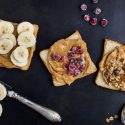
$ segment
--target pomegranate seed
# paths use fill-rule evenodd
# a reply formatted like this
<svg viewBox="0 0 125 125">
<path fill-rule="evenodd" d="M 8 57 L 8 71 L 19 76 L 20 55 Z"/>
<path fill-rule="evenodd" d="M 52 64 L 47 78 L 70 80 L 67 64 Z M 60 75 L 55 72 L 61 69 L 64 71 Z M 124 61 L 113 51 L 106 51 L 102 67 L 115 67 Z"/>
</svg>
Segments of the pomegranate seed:
<svg viewBox="0 0 125 125">
<path fill-rule="evenodd" d="M 92 0 L 92 2 L 96 4 L 97 2 L 98 4 L 99 0 Z"/>
<path fill-rule="evenodd" d="M 101 9 L 97 7 L 97 8 L 94 9 L 93 13 L 97 15 L 99 15 L 101 13 Z"/>
<path fill-rule="evenodd" d="M 80 7 L 82 11 L 86 11 L 87 9 L 87 5 L 86 4 L 82 4 Z"/>
<path fill-rule="evenodd" d="M 90 22 L 91 26 L 92 24 L 93 26 L 97 24 L 97 18 L 91 18 Z"/>
<path fill-rule="evenodd" d="M 107 26 L 108 22 L 108 20 L 104 18 L 101 20 L 101 24 L 103 27 Z"/>
<path fill-rule="evenodd" d="M 89 14 L 85 14 L 87 15 L 84 15 L 84 19 L 86 22 L 90 21 L 90 18 Z"/>
</svg>

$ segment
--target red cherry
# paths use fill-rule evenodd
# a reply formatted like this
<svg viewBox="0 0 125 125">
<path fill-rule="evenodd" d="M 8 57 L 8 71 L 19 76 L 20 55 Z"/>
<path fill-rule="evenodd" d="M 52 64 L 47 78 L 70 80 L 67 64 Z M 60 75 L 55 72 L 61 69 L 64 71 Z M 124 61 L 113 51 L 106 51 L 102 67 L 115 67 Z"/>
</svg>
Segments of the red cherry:
<svg viewBox="0 0 125 125">
<path fill-rule="evenodd" d="M 97 18 L 91 18 L 90 22 L 91 26 L 92 24 L 93 26 L 97 24 Z"/>
<path fill-rule="evenodd" d="M 97 8 L 94 9 L 93 13 L 97 15 L 99 15 L 101 13 L 101 9 L 97 7 Z"/>
<path fill-rule="evenodd" d="M 85 14 L 87 15 L 84 15 L 84 19 L 86 22 L 90 21 L 90 18 L 89 14 Z"/>
<path fill-rule="evenodd" d="M 82 11 L 86 11 L 87 9 L 87 5 L 86 4 L 82 4 L 80 7 Z"/>
<path fill-rule="evenodd" d="M 108 24 L 108 20 L 104 18 L 101 20 L 101 26 L 106 27 Z"/>
</svg>

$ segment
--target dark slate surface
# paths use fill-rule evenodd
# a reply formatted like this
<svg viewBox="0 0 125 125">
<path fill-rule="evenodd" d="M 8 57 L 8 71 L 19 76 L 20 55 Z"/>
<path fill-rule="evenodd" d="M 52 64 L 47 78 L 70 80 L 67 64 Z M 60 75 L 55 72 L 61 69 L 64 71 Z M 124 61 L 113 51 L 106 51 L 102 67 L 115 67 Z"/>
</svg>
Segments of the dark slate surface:
<svg viewBox="0 0 125 125">
<path fill-rule="evenodd" d="M 24 96 L 40 104 L 51 108 L 59 112 L 63 118 L 63 123 L 57 123 L 57 125 L 106 125 L 105 119 L 108 113 L 113 114 L 119 114 L 122 107 L 125 101 L 125 93 L 105 89 L 98 87 L 94 84 L 96 73 L 89 76 L 76 81 L 70 87 L 66 86 L 58 88 L 54 87 L 52 84 L 51 76 L 39 58 L 39 54 L 40 50 L 45 49 L 52 45 L 55 41 L 61 38 L 65 38 L 76 30 L 79 30 L 82 36 L 85 40 L 88 46 L 88 49 L 94 62 L 98 66 L 99 61 L 100 61 L 103 49 L 103 40 L 105 37 L 125 43 L 125 0 L 102 0 L 96 5 L 91 3 L 90 0 L 19 0 L 0 0 L 0 18 L 10 21 L 16 22 L 29 21 L 33 23 L 39 24 L 40 28 L 38 35 L 37 43 L 37 47 L 32 61 L 30 69 L 26 72 L 21 71 L 16 69 L 10 70 L 2 68 L 0 70 L 0 79 L 8 83 L 18 92 Z M 0 119 L 0 125 L 54 125 L 38 114 L 17 101 L 7 98 L 2 102 L 4 111 L 2 116 Z M 83 17 L 84 13 L 80 11 L 79 7 L 81 3 L 85 3 L 89 6 L 88 13 L 97 6 L 102 8 L 102 12 L 98 19 L 105 17 L 109 20 L 109 24 L 106 28 L 102 28 L 99 24 L 96 26 L 92 26 L 83 21 Z M 120 120 L 113 122 L 113 125 L 121 125 Z"/>
</svg>

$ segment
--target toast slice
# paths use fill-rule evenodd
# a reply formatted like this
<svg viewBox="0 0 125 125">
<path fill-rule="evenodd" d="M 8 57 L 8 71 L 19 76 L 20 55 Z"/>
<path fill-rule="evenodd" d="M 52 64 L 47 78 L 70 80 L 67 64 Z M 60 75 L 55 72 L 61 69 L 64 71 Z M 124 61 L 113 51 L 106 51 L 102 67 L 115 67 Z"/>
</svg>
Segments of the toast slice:
<svg viewBox="0 0 125 125">
<path fill-rule="evenodd" d="M 10 56 L 11 52 L 15 49 L 15 46 L 8 54 L 2 55 L 0 55 L 0 67 L 4 67 L 10 69 L 15 68 L 26 71 L 27 70 L 29 69 L 33 55 L 33 54 L 35 50 L 35 46 L 28 48 L 29 54 L 28 61 L 27 65 L 23 67 L 19 67 L 15 65 L 11 62 Z M 18 34 L 16 29 L 17 29 L 18 24 L 16 23 L 12 23 L 14 27 L 14 33 L 13 33 L 16 37 L 17 39 Z M 34 27 L 34 33 L 35 37 L 37 37 L 38 29 L 39 29 L 38 25 L 33 25 Z M 17 46 L 18 46 L 17 44 L 16 48 Z"/>
<path fill-rule="evenodd" d="M 52 76 L 54 86 L 62 86 L 67 84 L 64 82 L 58 82 L 54 77 L 49 69 L 48 63 L 47 58 L 48 60 L 48 49 L 44 49 L 46 50 L 42 50 L 40 53 L 40 56 L 43 62 L 48 70 L 51 74 Z M 89 57 L 91 61 L 90 62 L 91 64 L 86 73 L 85 73 L 83 77 L 84 77 L 90 74 L 95 72 L 97 70 L 95 65 L 92 61 L 90 57 L 89 55 Z M 72 40 L 82 39 L 80 34 L 77 30 L 76 32 L 72 34 L 72 35 L 65 39 L 74 39 Z"/>
<path fill-rule="evenodd" d="M 104 46 L 104 50 L 102 59 L 99 65 L 101 65 L 102 62 L 106 60 L 104 59 L 106 59 L 108 54 L 112 52 L 115 48 L 124 45 L 122 44 L 121 44 L 115 41 L 107 39 L 105 39 Z M 102 87 L 114 90 L 118 90 L 120 89 L 112 86 L 107 85 L 104 79 L 103 78 L 102 74 L 100 70 L 99 68 L 99 70 L 96 77 L 95 82 L 97 85 Z M 100 66 L 99 67 L 100 69 Z"/>
</svg>

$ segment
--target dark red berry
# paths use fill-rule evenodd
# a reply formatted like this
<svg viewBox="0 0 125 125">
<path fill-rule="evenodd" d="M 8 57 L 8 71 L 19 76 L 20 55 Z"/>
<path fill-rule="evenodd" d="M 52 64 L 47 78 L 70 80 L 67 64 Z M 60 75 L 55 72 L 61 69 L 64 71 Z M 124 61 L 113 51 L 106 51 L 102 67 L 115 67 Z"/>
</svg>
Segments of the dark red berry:
<svg viewBox="0 0 125 125">
<path fill-rule="evenodd" d="M 62 56 L 56 53 L 53 53 L 51 56 L 53 60 L 58 61 L 62 61 Z"/>
<path fill-rule="evenodd" d="M 71 71 L 74 71 L 76 67 L 77 66 L 73 63 L 70 63 L 68 68 L 70 72 Z"/>
<path fill-rule="evenodd" d="M 79 69 L 81 65 L 79 65 L 81 64 L 77 62 L 76 65 L 77 68 Z"/>
<path fill-rule="evenodd" d="M 76 76 L 80 74 L 81 73 L 79 69 L 75 69 L 74 74 Z"/>
<path fill-rule="evenodd" d="M 101 26 L 106 27 L 108 23 L 108 20 L 104 18 L 101 20 Z"/>
<path fill-rule="evenodd" d="M 70 63 L 75 63 L 75 59 L 74 58 L 70 58 L 72 59 L 69 59 Z"/>
<path fill-rule="evenodd" d="M 64 69 L 67 70 L 68 70 L 69 66 L 69 64 L 64 64 Z"/>
<path fill-rule="evenodd" d="M 99 15 L 101 13 L 101 9 L 97 7 L 97 8 L 94 9 L 93 13 L 97 15 Z"/>
<path fill-rule="evenodd" d="M 100 1 L 98 0 L 92 0 L 93 3 L 98 3 Z"/>
<path fill-rule="evenodd" d="M 87 9 L 87 5 L 86 4 L 82 4 L 80 7 L 82 11 L 86 11 Z"/>
<path fill-rule="evenodd" d="M 86 22 L 90 21 L 90 18 L 89 14 L 85 14 L 87 15 L 84 15 L 84 19 Z"/>
<path fill-rule="evenodd" d="M 82 54 L 83 52 L 84 51 L 80 48 L 82 47 L 77 47 L 76 54 Z"/>
<path fill-rule="evenodd" d="M 90 22 L 91 26 L 92 24 L 93 26 L 97 24 L 97 18 L 91 18 Z"/>
</svg>

